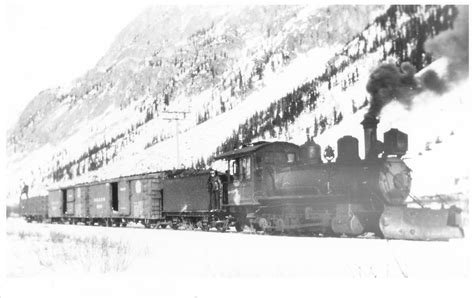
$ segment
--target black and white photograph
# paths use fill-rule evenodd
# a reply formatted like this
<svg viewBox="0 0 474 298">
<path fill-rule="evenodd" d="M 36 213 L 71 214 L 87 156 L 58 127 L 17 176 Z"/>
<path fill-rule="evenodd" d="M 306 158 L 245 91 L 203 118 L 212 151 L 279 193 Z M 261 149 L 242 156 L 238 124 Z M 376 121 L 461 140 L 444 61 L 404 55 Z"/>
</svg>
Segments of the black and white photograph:
<svg viewBox="0 0 474 298">
<path fill-rule="evenodd" d="M 113 0 L 2 0 L 2 149 L 2 202 L 7 214 L 2 221 L 3 278 L 0 282 L 0 297 L 308 297 L 319 296 L 420 297 L 468 297 L 473 251 L 469 209 L 472 186 L 472 86 L 469 79 L 469 3 L 355 3 L 231 1 L 190 2 Z"/>
</svg>

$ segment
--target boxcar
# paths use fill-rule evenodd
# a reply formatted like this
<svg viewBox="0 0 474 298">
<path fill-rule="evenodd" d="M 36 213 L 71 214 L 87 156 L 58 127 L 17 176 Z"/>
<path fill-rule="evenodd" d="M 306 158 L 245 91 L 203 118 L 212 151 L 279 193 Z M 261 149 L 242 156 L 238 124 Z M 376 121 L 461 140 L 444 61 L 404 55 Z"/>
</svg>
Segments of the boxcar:
<svg viewBox="0 0 474 298">
<path fill-rule="evenodd" d="M 87 224 L 101 223 L 102 224 L 124 224 L 130 221 L 156 221 L 162 217 L 163 209 L 163 174 L 152 173 L 144 175 L 131 176 L 97 182 L 82 184 L 76 186 L 50 190 L 49 201 L 49 207 L 51 216 L 53 221 L 67 221 L 72 222 L 81 221 Z"/>
<path fill-rule="evenodd" d="M 126 181 L 129 185 L 127 194 L 129 197 L 126 204 L 131 205 L 131 216 L 135 219 L 149 219 L 154 220 L 162 218 L 163 206 L 163 183 L 162 179 L 156 178 L 149 178 L 143 177 Z"/>
<path fill-rule="evenodd" d="M 48 216 L 48 211 L 47 204 L 48 196 L 37 196 L 24 199 L 20 199 L 20 215 L 25 218 L 28 222 L 35 221 L 43 222 Z"/>
</svg>

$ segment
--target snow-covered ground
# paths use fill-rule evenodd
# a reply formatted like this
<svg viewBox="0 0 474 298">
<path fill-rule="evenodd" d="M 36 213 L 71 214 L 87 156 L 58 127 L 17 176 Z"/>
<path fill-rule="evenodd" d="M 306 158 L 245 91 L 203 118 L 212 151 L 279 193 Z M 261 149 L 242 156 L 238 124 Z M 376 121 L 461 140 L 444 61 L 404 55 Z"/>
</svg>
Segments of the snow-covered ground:
<svg viewBox="0 0 474 298">
<path fill-rule="evenodd" d="M 470 243 L 466 239 L 443 242 L 392 241 L 376 239 L 324 238 L 300 237 L 284 237 L 237 233 L 233 232 L 226 233 L 194 231 L 150 230 L 139 228 L 114 228 L 62 225 L 28 224 L 19 219 L 8 219 L 7 224 L 7 288 L 8 298 L 20 294 L 24 295 L 36 291 L 38 287 L 55 297 L 65 291 L 73 296 L 80 296 L 85 293 L 100 294 L 100 289 L 111 294 L 118 290 L 121 295 L 129 292 L 139 281 L 139 295 L 155 296 L 144 289 L 158 291 L 166 296 L 193 297 L 199 293 L 203 298 L 205 289 L 222 289 L 234 297 L 233 287 L 220 288 L 233 282 L 238 292 L 242 286 L 259 284 L 265 287 L 265 280 L 279 280 L 293 282 L 297 280 L 312 280 L 315 290 L 322 285 L 324 279 L 337 280 L 367 278 L 397 279 L 402 278 L 427 279 L 460 279 L 461 286 L 470 273 Z M 94 238 L 99 240 L 97 246 L 83 246 Z M 188 283 L 198 287 L 188 289 Z"/>
</svg>

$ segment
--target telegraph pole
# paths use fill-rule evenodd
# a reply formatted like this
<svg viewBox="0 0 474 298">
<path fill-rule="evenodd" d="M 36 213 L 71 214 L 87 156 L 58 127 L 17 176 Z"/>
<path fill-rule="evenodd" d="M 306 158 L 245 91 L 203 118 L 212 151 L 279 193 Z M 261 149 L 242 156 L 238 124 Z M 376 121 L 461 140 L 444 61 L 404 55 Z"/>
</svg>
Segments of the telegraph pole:
<svg viewBox="0 0 474 298">
<path fill-rule="evenodd" d="M 176 141 L 176 145 L 177 163 L 178 169 L 181 165 L 180 160 L 180 154 L 179 127 L 179 123 L 180 121 L 185 119 L 187 114 L 191 112 L 183 111 L 163 111 L 162 113 L 168 114 L 169 116 L 161 118 L 164 120 L 171 120 L 175 121 L 176 127 L 176 137 L 175 135 Z"/>
</svg>

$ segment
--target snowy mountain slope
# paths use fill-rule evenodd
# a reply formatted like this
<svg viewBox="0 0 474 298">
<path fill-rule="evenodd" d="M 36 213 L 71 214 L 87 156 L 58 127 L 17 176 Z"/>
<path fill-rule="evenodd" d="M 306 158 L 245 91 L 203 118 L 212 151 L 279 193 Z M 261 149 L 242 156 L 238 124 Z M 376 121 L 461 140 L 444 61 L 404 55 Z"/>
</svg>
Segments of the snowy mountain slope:
<svg viewBox="0 0 474 298">
<path fill-rule="evenodd" d="M 60 88 L 43 92 L 45 98 L 36 100 L 25 110 L 10 139 L 13 152 L 28 151 L 31 147 L 35 148 L 49 142 L 58 143 L 87 126 L 85 119 L 90 120 L 101 116 L 111 106 L 118 107 L 122 117 L 135 112 L 143 117 L 148 113 L 155 115 L 177 96 L 193 97 L 210 87 L 216 90 L 228 108 L 237 102 L 251 90 L 253 85 L 258 83 L 267 67 L 277 70 L 283 67 L 297 55 L 317 46 L 322 47 L 343 43 L 367 24 L 371 7 L 339 7 L 323 9 L 317 7 L 285 6 L 231 8 L 227 7 L 171 7 L 154 8 L 141 15 L 121 33 L 109 52 L 98 64 L 97 68 L 92 70 L 66 88 Z M 353 17 L 343 27 L 341 23 L 345 10 Z M 79 121 L 66 129 L 60 123 L 68 123 L 71 118 Z M 95 132 L 92 127 L 90 133 L 103 136 L 101 131 Z M 130 126 L 138 122 L 127 121 Z M 341 15 L 336 18 L 332 17 L 335 13 Z M 335 31 L 329 35 L 326 30 Z M 109 128 L 112 123 L 105 123 Z"/>
</svg>

